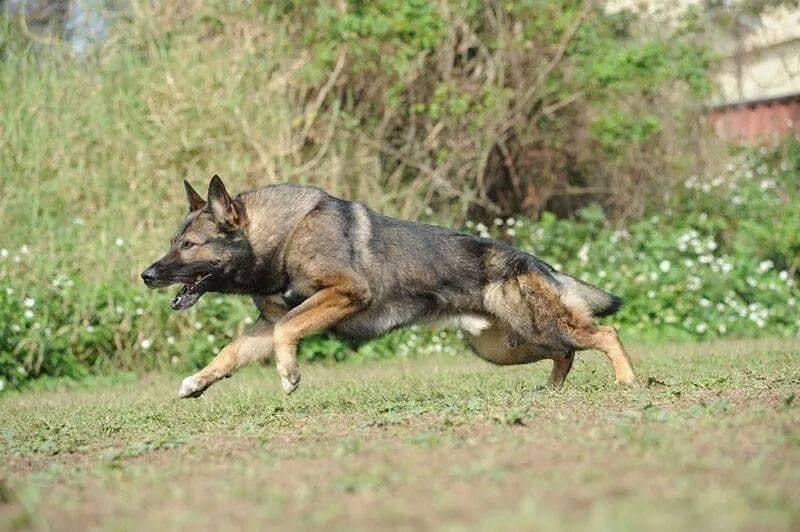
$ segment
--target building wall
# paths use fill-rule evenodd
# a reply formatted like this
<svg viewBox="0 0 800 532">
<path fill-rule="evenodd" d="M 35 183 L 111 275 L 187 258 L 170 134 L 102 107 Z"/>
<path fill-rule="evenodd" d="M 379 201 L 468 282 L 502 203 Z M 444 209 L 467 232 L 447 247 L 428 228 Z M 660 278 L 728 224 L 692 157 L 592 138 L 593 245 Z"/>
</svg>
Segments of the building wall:
<svg viewBox="0 0 800 532">
<path fill-rule="evenodd" d="M 708 114 L 708 119 L 713 128 L 720 137 L 731 142 L 750 144 L 773 144 L 790 136 L 794 136 L 800 140 L 800 96 L 772 101 L 765 101 L 748 104 L 731 105 L 712 109 Z"/>
<path fill-rule="evenodd" d="M 758 18 L 743 18 L 738 36 L 722 28 L 710 29 L 715 50 L 722 58 L 715 76 L 718 90 L 709 101 L 709 120 L 717 134 L 726 140 L 749 143 L 765 143 L 774 142 L 791 135 L 800 136 L 800 7 L 782 7 L 766 11 Z M 652 20 L 659 21 L 668 28 L 691 6 L 702 7 L 702 0 L 612 0 L 605 3 L 609 10 L 629 9 L 645 14 Z"/>
</svg>

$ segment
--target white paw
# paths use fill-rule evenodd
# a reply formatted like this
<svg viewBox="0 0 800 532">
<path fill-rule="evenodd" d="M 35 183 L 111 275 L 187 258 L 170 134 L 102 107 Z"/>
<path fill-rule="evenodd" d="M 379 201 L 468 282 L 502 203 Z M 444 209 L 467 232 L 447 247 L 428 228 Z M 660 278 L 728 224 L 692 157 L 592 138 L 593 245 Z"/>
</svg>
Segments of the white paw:
<svg viewBox="0 0 800 532">
<path fill-rule="evenodd" d="M 287 395 L 292 393 L 298 387 L 300 380 L 300 375 L 298 374 L 291 377 L 281 377 L 281 384 L 284 391 Z"/>
<path fill-rule="evenodd" d="M 181 384 L 178 395 L 182 398 L 199 397 L 205 389 L 201 384 L 196 376 L 193 375 L 184 379 Z"/>
</svg>

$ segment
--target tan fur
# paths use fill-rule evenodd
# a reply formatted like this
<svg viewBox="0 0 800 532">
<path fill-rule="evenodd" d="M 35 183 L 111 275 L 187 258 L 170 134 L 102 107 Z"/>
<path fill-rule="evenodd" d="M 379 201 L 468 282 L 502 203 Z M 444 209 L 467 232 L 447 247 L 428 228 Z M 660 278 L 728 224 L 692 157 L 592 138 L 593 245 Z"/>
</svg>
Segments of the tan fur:
<svg viewBox="0 0 800 532">
<path fill-rule="evenodd" d="M 276 364 L 285 392 L 290 393 L 299 385 L 300 377 L 296 356 L 298 343 L 302 338 L 325 330 L 365 306 L 369 301 L 368 289 L 353 276 L 340 274 L 319 281 L 323 288 L 282 317 L 275 326 L 274 338 L 276 347 Z"/>
<path fill-rule="evenodd" d="M 229 377 L 239 369 L 248 364 L 268 358 L 273 352 L 274 348 L 273 330 L 275 324 L 260 318 L 248 331 L 224 348 L 207 366 L 197 373 L 183 381 L 179 395 L 183 397 L 195 397 L 199 395 L 210 386 L 221 379 Z"/>
<path fill-rule="evenodd" d="M 548 386 L 555 388 L 561 388 L 572 366 L 574 358 L 574 353 L 570 353 L 560 358 L 553 358 L 553 368 L 550 376 L 548 380 Z"/>
<path fill-rule="evenodd" d="M 374 259 L 369 246 L 370 239 L 372 234 L 371 229 L 371 223 L 366 209 L 360 202 L 353 205 L 353 212 L 356 222 L 355 235 L 354 233 L 355 240 L 354 244 L 362 262 L 367 264 L 372 263 Z"/>
<path fill-rule="evenodd" d="M 531 363 L 544 359 L 552 359 L 554 365 L 548 383 L 551 387 L 560 388 L 571 368 L 574 355 L 573 351 L 560 352 L 541 346 L 526 341 L 509 328 L 497 320 L 491 320 L 489 327 L 482 330 L 477 334 L 471 334 L 467 336 L 467 343 L 480 358 L 499 365 L 511 365 Z"/>
<path fill-rule="evenodd" d="M 574 343 L 574 350 L 596 349 L 604 353 L 612 364 L 615 374 L 616 382 L 620 384 L 633 384 L 635 377 L 630 359 L 613 327 L 599 326 L 595 323 L 586 304 L 575 295 L 561 292 L 551 283 L 535 273 L 529 273 L 510 280 L 489 284 L 484 292 L 485 306 L 503 321 L 510 325 L 506 328 L 496 325 L 486 331 L 487 337 L 470 339 L 470 343 L 479 355 L 498 364 L 513 364 L 536 360 L 537 352 L 532 346 L 538 345 L 539 338 L 550 338 L 554 330 Z M 563 362 L 556 362 L 550 381 L 562 381 L 571 366 L 571 359 L 568 366 Z M 508 344 L 509 338 L 516 334 L 525 338 L 523 345 Z M 547 342 L 542 341 L 542 353 L 554 352 Z M 564 357 L 554 356 L 554 361 Z"/>
</svg>

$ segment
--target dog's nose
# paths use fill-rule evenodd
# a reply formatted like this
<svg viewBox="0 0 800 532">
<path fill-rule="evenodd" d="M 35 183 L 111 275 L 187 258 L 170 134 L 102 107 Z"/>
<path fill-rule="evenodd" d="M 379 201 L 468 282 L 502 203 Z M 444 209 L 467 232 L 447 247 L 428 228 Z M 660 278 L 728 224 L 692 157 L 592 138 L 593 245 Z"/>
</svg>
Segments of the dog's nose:
<svg viewBox="0 0 800 532">
<path fill-rule="evenodd" d="M 141 277 L 146 285 L 150 286 L 156 279 L 156 274 L 155 269 L 151 266 L 145 270 L 141 273 Z"/>
</svg>

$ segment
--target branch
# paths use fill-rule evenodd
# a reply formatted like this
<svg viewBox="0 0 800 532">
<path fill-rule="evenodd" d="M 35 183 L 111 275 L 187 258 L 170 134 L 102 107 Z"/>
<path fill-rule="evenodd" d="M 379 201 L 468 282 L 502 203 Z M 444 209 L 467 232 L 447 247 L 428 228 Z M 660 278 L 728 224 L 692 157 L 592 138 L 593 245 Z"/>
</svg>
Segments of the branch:
<svg viewBox="0 0 800 532">
<path fill-rule="evenodd" d="M 593 5 L 592 0 L 584 0 L 580 11 L 576 18 L 564 34 L 561 39 L 555 54 L 551 60 L 539 74 L 534 83 L 517 102 L 511 116 L 499 130 L 499 136 L 501 136 L 518 122 L 524 115 L 524 109 L 530 104 L 530 100 L 539 92 L 549 76 L 562 60 L 567 47 L 589 13 Z"/>
</svg>

